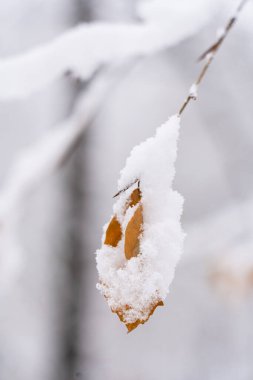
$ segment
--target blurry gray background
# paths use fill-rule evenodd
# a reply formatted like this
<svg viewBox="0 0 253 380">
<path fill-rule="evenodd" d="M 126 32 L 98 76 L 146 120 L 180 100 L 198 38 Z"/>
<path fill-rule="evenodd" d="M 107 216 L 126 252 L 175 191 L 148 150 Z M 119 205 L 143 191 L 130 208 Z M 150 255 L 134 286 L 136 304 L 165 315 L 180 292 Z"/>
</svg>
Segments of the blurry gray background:
<svg viewBox="0 0 253 380">
<path fill-rule="evenodd" d="M 81 380 L 155 380 L 251 380 L 253 376 L 253 333 L 252 324 L 253 302 L 253 233 L 252 162 L 253 146 L 252 109 L 253 89 L 253 28 L 247 10 L 222 47 L 200 89 L 198 101 L 190 105 L 183 115 L 175 186 L 185 197 L 185 207 L 182 222 L 188 236 L 185 242 L 185 251 L 179 266 L 165 307 L 158 310 L 146 325 L 127 335 L 124 328 L 95 288 L 97 277 L 94 253 L 101 243 L 102 227 L 110 216 L 119 172 L 133 146 L 154 133 L 155 129 L 170 115 L 176 113 L 199 69 L 196 59 L 214 40 L 217 28 L 223 25 L 236 2 L 217 2 L 217 11 L 201 31 L 174 47 L 152 56 L 133 62 L 105 101 L 71 158 L 61 170 L 55 173 L 32 194 L 20 225 L 19 236 L 24 252 L 22 270 L 0 296 L 0 379 L 5 380 Z M 115 21 L 130 20 L 134 17 L 134 0 L 73 1 L 69 0 L 11 0 L 0 3 L 0 55 L 4 57 L 24 51 L 61 34 L 65 30 L 82 21 L 107 20 Z M 0 102 L 0 186 L 3 182 L 17 154 L 45 134 L 47 130 L 67 117 L 79 92 L 85 85 L 65 77 L 26 99 Z M 197 13 L 198 1 L 192 1 Z"/>
</svg>

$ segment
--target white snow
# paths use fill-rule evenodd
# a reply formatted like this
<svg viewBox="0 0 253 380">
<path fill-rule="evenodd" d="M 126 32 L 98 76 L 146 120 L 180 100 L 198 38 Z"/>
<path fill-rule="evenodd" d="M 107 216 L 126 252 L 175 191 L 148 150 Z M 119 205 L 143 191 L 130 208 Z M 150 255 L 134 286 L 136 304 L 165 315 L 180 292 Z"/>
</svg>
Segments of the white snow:
<svg viewBox="0 0 253 380">
<path fill-rule="evenodd" d="M 144 0 L 139 2 L 137 9 L 138 13 L 142 19 L 147 20 L 151 23 L 161 24 L 161 23 L 165 24 L 169 23 L 174 30 L 184 27 L 191 22 L 190 19 L 194 20 L 195 23 L 206 21 L 211 18 L 213 12 L 217 11 L 218 1 L 216 0 L 194 0 L 194 2 L 189 2 L 189 0 L 179 0 L 175 1 L 165 0 Z M 180 25 L 177 24 L 180 20 Z"/>
<path fill-rule="evenodd" d="M 189 94 L 190 96 L 196 100 L 198 95 L 198 87 L 196 83 L 195 83 L 190 87 Z"/>
<path fill-rule="evenodd" d="M 179 116 L 173 116 L 157 130 L 156 135 L 148 139 L 133 149 L 120 176 L 118 186 L 120 190 L 138 178 L 140 182 L 140 187 L 142 195 L 143 217 L 143 232 L 140 244 L 140 250 L 141 254 L 126 261 L 124 254 L 124 236 L 116 248 L 103 244 L 101 249 L 97 251 L 97 265 L 100 283 L 98 287 L 106 298 L 111 310 L 123 309 L 127 305 L 131 307 L 124 312 L 125 323 L 133 323 L 137 320 L 146 320 L 149 314 L 149 307 L 160 301 L 165 299 L 169 291 L 169 287 L 173 279 L 176 266 L 181 255 L 184 237 L 180 223 L 180 217 L 182 212 L 183 200 L 182 196 L 171 188 L 175 172 L 174 164 L 177 154 L 177 146 L 180 124 Z M 114 206 L 113 212 L 121 223 L 125 203 L 136 185 L 135 185 L 120 195 Z M 129 220 L 128 211 L 132 215 L 134 211 L 129 207 L 125 218 Z"/>
<path fill-rule="evenodd" d="M 140 56 L 152 54 L 160 50 L 176 44 L 198 31 L 208 20 L 211 16 L 210 7 L 199 6 L 199 9 L 186 7 L 188 12 L 182 12 L 182 6 L 175 9 L 166 6 L 166 2 L 157 1 L 149 4 L 145 3 L 138 9 L 143 18 L 141 23 L 116 23 L 96 22 L 89 24 L 81 24 L 66 32 L 54 40 L 37 47 L 30 51 L 19 55 L 0 60 L 0 99 L 23 98 L 45 87 L 65 73 L 70 72 L 76 77 L 86 80 L 102 65 L 120 62 Z M 152 15 L 156 15 L 155 22 Z"/>
</svg>

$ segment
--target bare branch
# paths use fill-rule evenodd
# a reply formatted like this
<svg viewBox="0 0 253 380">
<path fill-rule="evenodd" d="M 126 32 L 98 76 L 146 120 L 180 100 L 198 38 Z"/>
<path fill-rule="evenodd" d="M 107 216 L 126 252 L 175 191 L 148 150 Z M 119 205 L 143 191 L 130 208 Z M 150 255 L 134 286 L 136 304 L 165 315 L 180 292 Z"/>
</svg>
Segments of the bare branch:
<svg viewBox="0 0 253 380">
<path fill-rule="evenodd" d="M 242 0 L 237 8 L 235 13 L 228 21 L 220 38 L 213 44 L 199 57 L 199 61 L 206 59 L 206 62 L 194 84 L 197 86 L 201 83 L 206 73 L 218 50 L 227 36 L 231 29 L 233 27 L 237 20 L 239 14 L 245 5 L 249 0 Z M 185 100 L 178 113 L 179 117 L 181 115 L 191 100 L 196 100 L 196 97 L 195 97 L 190 93 Z"/>
</svg>

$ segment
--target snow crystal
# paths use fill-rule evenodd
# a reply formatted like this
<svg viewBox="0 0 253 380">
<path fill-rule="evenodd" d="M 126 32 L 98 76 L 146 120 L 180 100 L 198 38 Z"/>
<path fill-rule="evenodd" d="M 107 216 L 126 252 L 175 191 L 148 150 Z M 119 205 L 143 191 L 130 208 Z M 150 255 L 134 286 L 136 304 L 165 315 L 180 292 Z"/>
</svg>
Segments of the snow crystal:
<svg viewBox="0 0 253 380">
<path fill-rule="evenodd" d="M 140 241 L 140 254 L 127 261 L 124 254 L 124 233 L 125 227 L 135 211 L 137 205 L 124 209 L 127 202 L 134 188 L 138 186 L 137 183 L 121 194 L 114 205 L 113 213 L 122 225 L 123 235 L 116 248 L 102 243 L 102 248 L 97 251 L 97 267 L 99 274 L 99 281 L 98 288 L 106 298 L 112 311 L 124 309 L 124 323 L 133 323 L 138 320 L 144 321 L 149 317 L 152 306 L 165 299 L 169 291 L 169 287 L 173 279 L 176 266 L 181 255 L 184 237 L 180 223 L 180 217 L 182 212 L 183 200 L 182 196 L 171 188 L 175 173 L 174 165 L 177 154 L 177 146 L 180 124 L 179 116 L 173 116 L 157 130 L 156 135 L 148 139 L 133 149 L 120 176 L 118 186 L 120 190 L 138 179 L 141 192 L 141 202 L 143 209 L 143 230 Z M 104 225 L 104 233 L 108 226 Z"/>
</svg>

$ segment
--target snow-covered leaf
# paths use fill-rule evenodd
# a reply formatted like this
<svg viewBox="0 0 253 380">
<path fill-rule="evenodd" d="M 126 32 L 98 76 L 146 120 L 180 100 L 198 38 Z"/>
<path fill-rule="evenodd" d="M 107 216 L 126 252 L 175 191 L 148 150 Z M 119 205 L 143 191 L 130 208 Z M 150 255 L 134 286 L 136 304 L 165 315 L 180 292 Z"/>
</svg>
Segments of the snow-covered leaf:
<svg viewBox="0 0 253 380">
<path fill-rule="evenodd" d="M 113 208 L 113 221 L 117 220 L 117 228 L 113 228 L 113 237 L 118 240 L 116 245 L 108 244 L 103 236 L 102 248 L 97 251 L 97 266 L 99 274 L 99 281 L 98 288 L 105 297 L 112 311 L 118 314 L 120 319 L 130 331 L 147 321 L 158 305 L 162 305 L 169 291 L 169 287 L 173 279 L 175 269 L 181 254 L 184 237 L 180 223 L 183 201 L 182 197 L 172 189 L 172 183 L 175 173 L 174 165 L 177 153 L 177 143 L 179 131 L 179 116 L 173 116 L 163 125 L 157 129 L 156 135 L 137 146 L 133 149 L 121 174 L 119 182 L 119 189 L 125 188 L 128 184 L 135 183 L 125 191 L 121 192 Z M 112 222 L 105 226 L 105 237 L 112 228 Z M 120 228 L 121 234 L 117 234 Z"/>
</svg>

